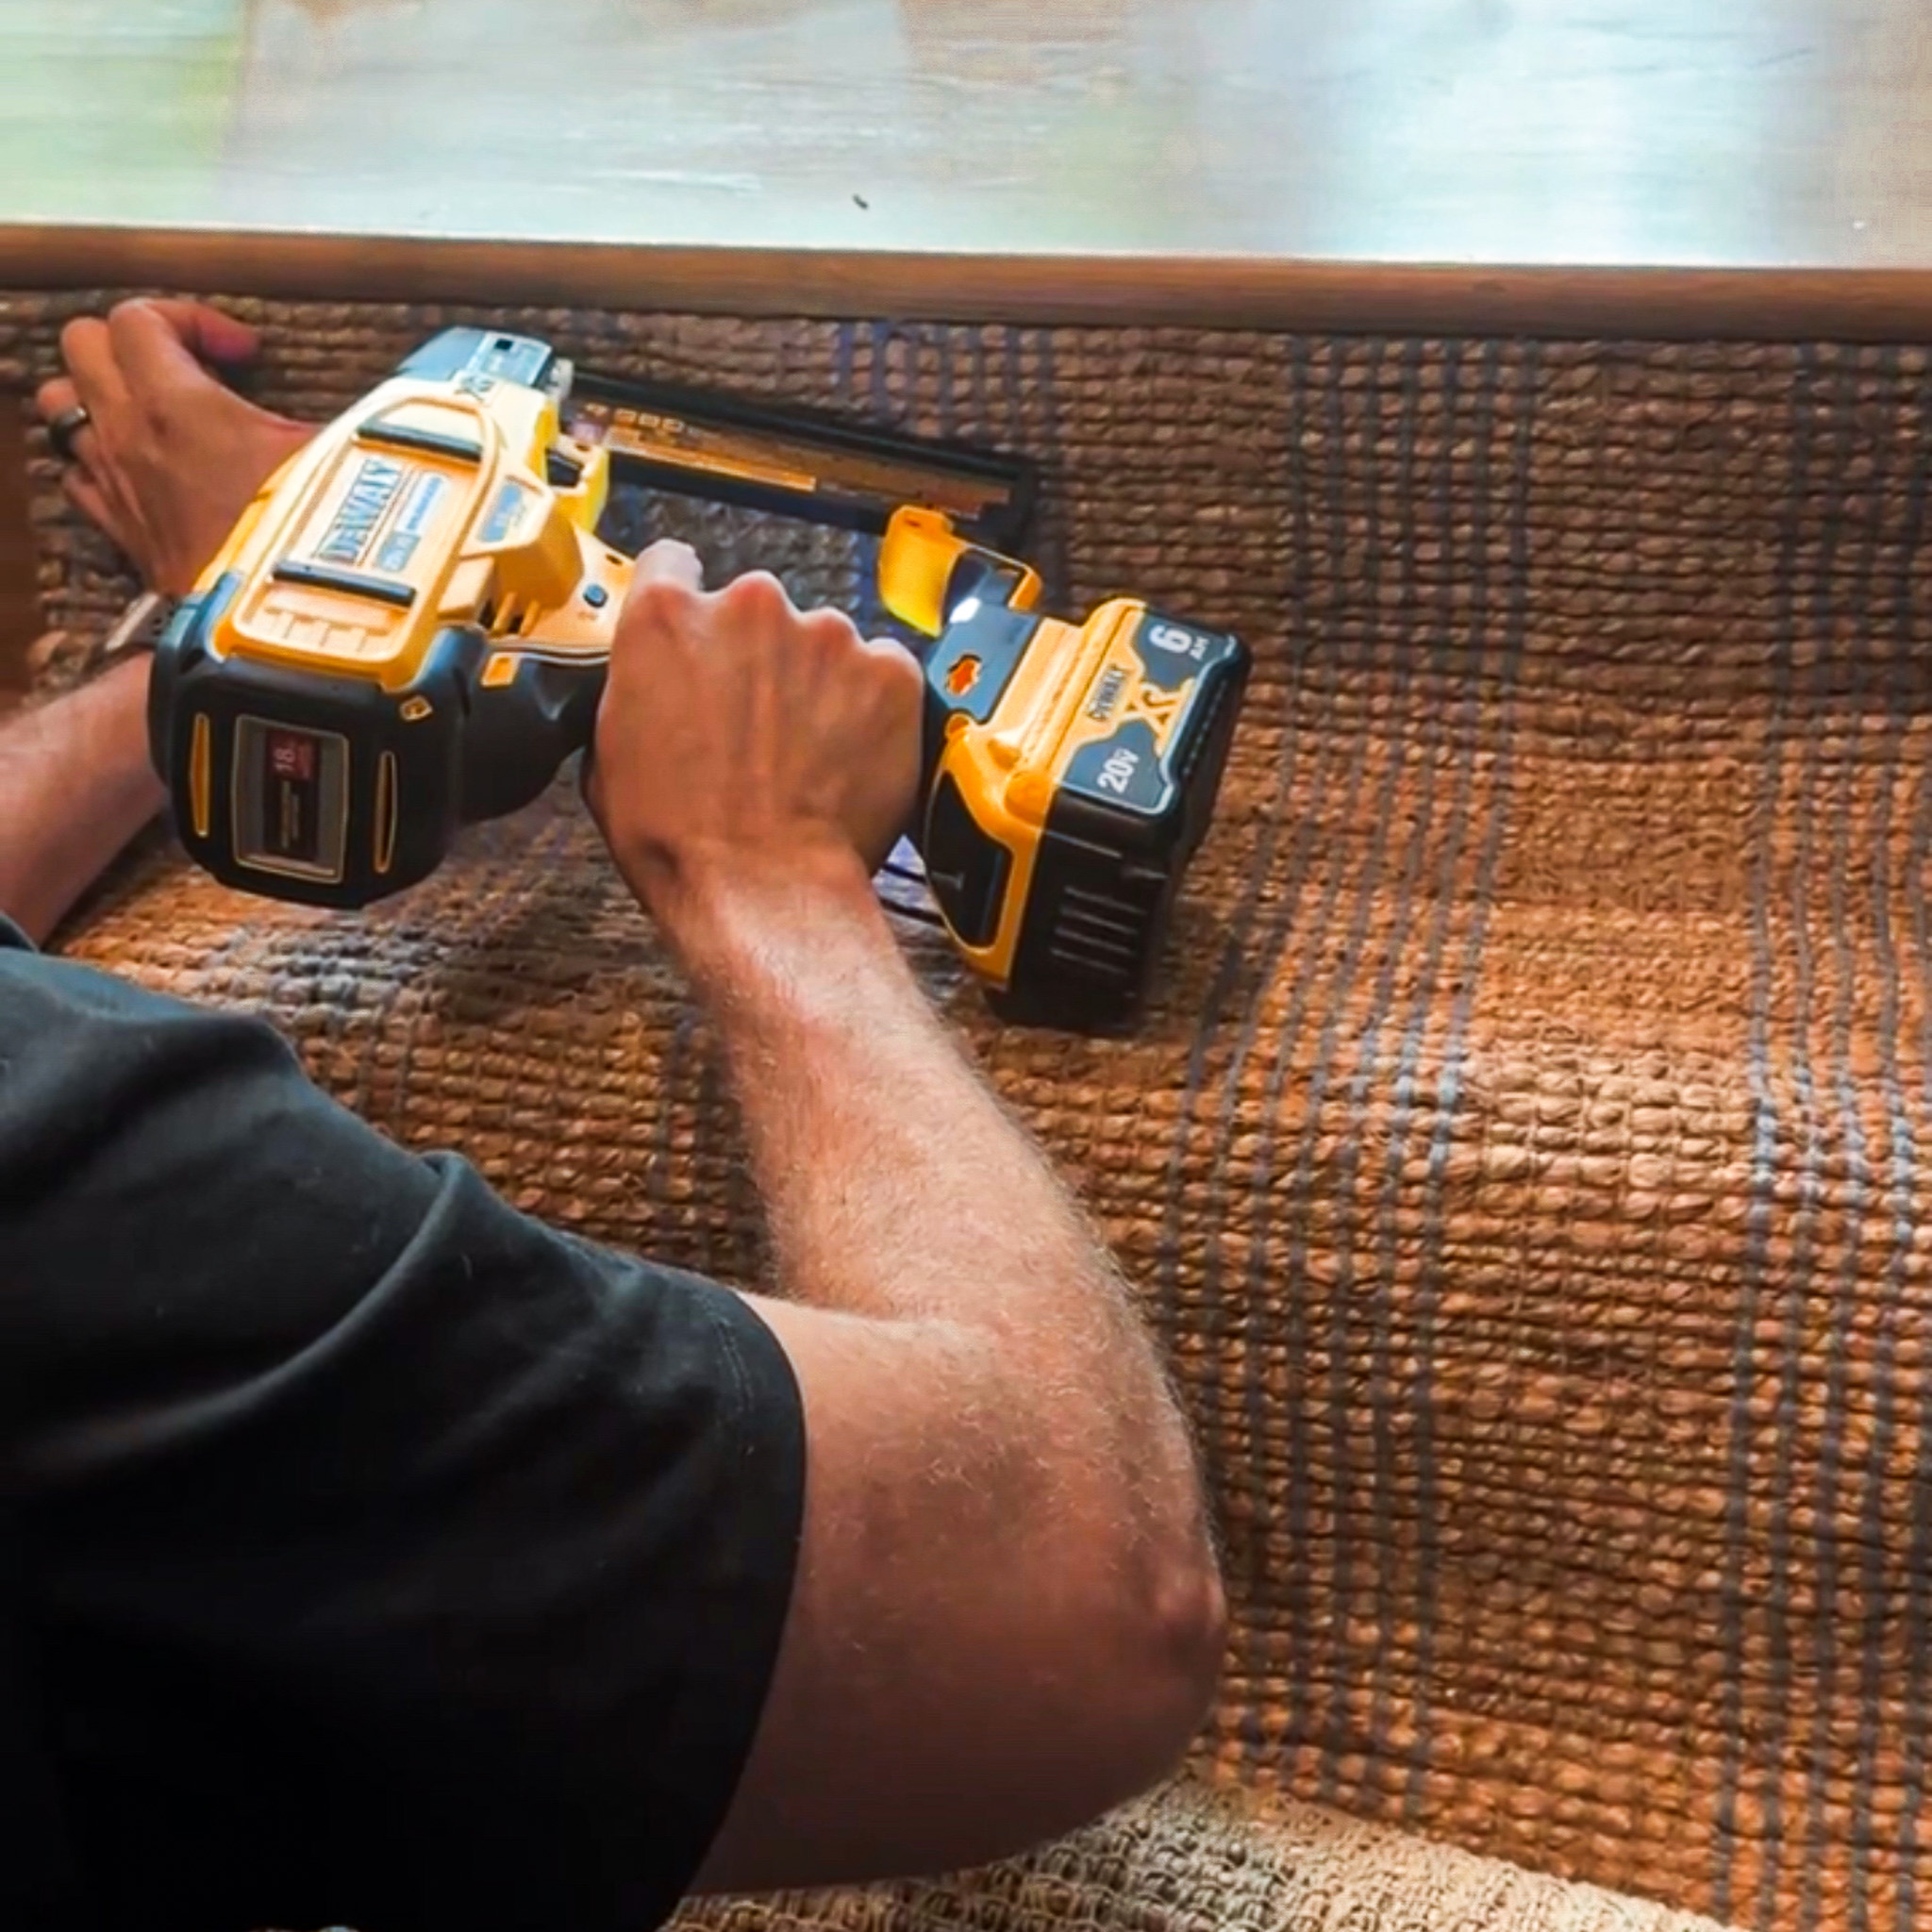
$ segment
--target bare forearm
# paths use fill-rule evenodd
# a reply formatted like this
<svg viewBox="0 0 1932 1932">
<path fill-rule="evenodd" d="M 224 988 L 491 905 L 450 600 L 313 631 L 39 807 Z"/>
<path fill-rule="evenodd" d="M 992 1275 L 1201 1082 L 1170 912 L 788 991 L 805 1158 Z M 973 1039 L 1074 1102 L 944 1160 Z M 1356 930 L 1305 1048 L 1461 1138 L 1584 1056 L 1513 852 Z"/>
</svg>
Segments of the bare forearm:
<svg viewBox="0 0 1932 1932">
<path fill-rule="evenodd" d="M 803 873 L 793 865 L 766 879 L 744 874 L 720 884 L 682 924 L 684 956 L 723 1035 L 785 1270 L 788 1295 L 871 1315 L 1003 1322 L 1014 1314 L 1007 1300 L 1044 1292 L 1040 1276 L 1074 1274 L 1080 1288 L 1111 1306 L 1111 1274 L 1044 1165 L 950 1045 L 914 986 L 856 861 L 829 858 Z"/>
<path fill-rule="evenodd" d="M 1192 1454 L 1153 1350 L 1116 1272 L 1044 1159 L 955 1050 L 908 971 L 858 863 L 831 858 L 761 877 L 741 874 L 708 891 L 679 920 L 681 950 L 723 1032 L 773 1230 L 783 1293 L 813 1304 L 890 1319 L 941 1321 L 991 1335 L 1027 1398 L 1052 1391 L 1085 1456 L 1114 1455 L 1138 1471 L 1142 1492 L 1194 1489 Z"/>
<path fill-rule="evenodd" d="M 116 666 L 75 693 L 18 713 L 0 726 L 0 908 L 39 943 L 111 860 L 159 809 L 165 796 L 149 762 L 144 718 L 149 661 L 143 657 Z"/>
<path fill-rule="evenodd" d="M 791 1605 L 758 1741 L 705 1876 L 708 1885 L 815 1884 L 978 1862 L 1074 1825 L 1167 1773 L 1200 1723 L 1220 1659 L 1225 1612 L 1186 1429 L 1122 1284 L 1048 1167 L 954 1049 L 901 960 L 857 854 L 880 851 L 915 806 L 925 684 L 914 659 L 828 611 L 798 614 L 774 580 L 755 575 L 708 596 L 691 554 L 658 550 L 642 561 L 612 653 L 588 793 L 620 867 L 677 950 L 722 1035 L 774 1235 L 778 1291 L 755 1305 L 794 1374 L 807 1451 L 806 1504 Z"/>
</svg>

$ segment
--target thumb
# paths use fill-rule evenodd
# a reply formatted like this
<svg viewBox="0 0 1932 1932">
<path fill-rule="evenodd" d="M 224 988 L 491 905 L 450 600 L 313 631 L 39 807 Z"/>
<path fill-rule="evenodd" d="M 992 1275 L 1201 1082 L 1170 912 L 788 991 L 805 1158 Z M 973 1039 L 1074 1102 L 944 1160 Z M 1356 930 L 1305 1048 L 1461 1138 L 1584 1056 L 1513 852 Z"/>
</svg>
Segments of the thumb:
<svg viewBox="0 0 1932 1932">
<path fill-rule="evenodd" d="M 654 542 L 630 569 L 630 580 L 610 638 L 610 681 L 622 685 L 632 662 L 636 662 L 643 638 L 660 626 L 683 625 L 706 587 L 706 568 L 687 542 Z"/>
<path fill-rule="evenodd" d="M 698 594 L 704 588 L 704 567 L 694 548 L 675 540 L 662 540 L 652 544 L 637 558 L 625 603 L 635 602 L 641 592 L 658 584 L 672 585 Z"/>
<path fill-rule="evenodd" d="M 694 550 L 680 541 L 663 541 L 651 545 L 636 560 L 612 639 L 612 670 L 618 673 L 635 652 L 637 641 L 661 624 L 679 625 L 703 591 L 703 566 Z"/>
</svg>

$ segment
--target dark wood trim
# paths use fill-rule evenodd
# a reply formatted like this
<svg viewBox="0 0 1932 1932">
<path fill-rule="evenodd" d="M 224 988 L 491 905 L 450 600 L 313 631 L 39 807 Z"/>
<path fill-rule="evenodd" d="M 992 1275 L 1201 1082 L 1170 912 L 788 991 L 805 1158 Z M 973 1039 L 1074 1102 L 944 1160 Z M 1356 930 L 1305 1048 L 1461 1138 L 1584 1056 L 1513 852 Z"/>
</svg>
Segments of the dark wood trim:
<svg viewBox="0 0 1932 1932">
<path fill-rule="evenodd" d="M 1932 269 L 1853 270 L 1698 267 L 1521 268 L 1224 258 L 921 255 L 371 238 L 236 231 L 0 225 L 0 286 L 36 290 L 159 287 L 262 296 L 631 308 L 708 312 L 1104 325 L 1117 324 L 1563 337 L 1932 341 Z"/>
<path fill-rule="evenodd" d="M 30 488 L 27 466 L 27 443 L 18 397 L 0 391 L 0 699 L 25 690 L 28 680 L 27 651 L 42 627 L 36 554 L 29 516 Z"/>
</svg>

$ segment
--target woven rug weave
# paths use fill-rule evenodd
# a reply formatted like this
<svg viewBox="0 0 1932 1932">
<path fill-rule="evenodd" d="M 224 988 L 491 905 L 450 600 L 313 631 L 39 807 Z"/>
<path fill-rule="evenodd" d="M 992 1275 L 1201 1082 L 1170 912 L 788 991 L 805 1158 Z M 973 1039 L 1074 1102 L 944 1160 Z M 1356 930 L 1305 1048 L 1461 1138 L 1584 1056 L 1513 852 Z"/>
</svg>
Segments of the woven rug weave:
<svg viewBox="0 0 1932 1932">
<path fill-rule="evenodd" d="M 995 1026 L 940 946 L 908 929 L 925 983 L 1118 1244 L 1201 1433 L 1224 1541 L 1236 1625 L 1198 1775 L 1267 1800 L 1312 1800 L 1538 1868 L 1761 1926 L 1910 1927 L 1932 1904 L 1928 1753 L 1932 1249 L 1932 575 L 1924 550 L 1932 379 L 1918 349 L 1407 341 L 1139 331 L 975 329 L 506 311 L 591 363 L 797 397 L 1026 446 L 1048 467 L 1044 559 L 1056 597 L 1074 608 L 1125 588 L 1246 636 L 1259 663 L 1215 830 L 1198 862 L 1156 1008 L 1138 1039 L 1107 1044 Z M 611 874 L 567 783 L 520 819 L 471 834 L 458 859 L 418 893 L 353 920 L 240 899 L 154 852 L 75 924 L 66 950 L 179 993 L 262 1010 L 290 1033 L 320 1082 L 405 1142 L 457 1146 L 526 1209 L 736 1279 L 760 1267 L 758 1212 L 707 1033 Z M 446 316 L 427 309 L 254 307 L 272 335 L 261 393 L 299 414 L 332 413 Z M 1086 1841 L 1098 1863 L 921 1906 L 919 1924 L 1103 1923 L 1084 1888 L 1119 1865 L 1132 1824 Z M 42 492 L 49 620 L 85 636 L 119 608 L 111 558 Z M 0 377 L 22 384 L 48 371 L 65 300 L 0 301 Z M 1238 1924 L 1209 1855 L 1122 1924 Z M 858 596 L 850 558 L 788 558 L 799 593 Z M 911 1908 L 874 1902 L 827 1923 L 898 1925 Z M 1401 1924 L 1491 1924 L 1416 1907 Z M 1013 1900 L 1060 1886 L 1064 1914 Z"/>
</svg>

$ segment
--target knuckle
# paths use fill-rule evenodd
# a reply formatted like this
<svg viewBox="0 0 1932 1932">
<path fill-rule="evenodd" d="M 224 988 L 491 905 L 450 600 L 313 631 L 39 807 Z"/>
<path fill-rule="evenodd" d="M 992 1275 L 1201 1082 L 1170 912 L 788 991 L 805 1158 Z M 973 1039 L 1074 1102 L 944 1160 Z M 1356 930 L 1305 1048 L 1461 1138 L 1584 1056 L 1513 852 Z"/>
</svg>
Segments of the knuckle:
<svg viewBox="0 0 1932 1932">
<path fill-rule="evenodd" d="M 883 639 L 874 642 L 873 650 L 889 678 L 905 688 L 923 689 L 925 677 L 924 668 L 913 652 L 894 639 Z"/>
<path fill-rule="evenodd" d="M 755 571 L 739 577 L 722 592 L 723 606 L 735 616 L 746 619 L 768 619 L 791 615 L 792 607 L 788 592 L 775 575 L 766 571 Z"/>
<path fill-rule="evenodd" d="M 860 643 L 857 629 L 843 613 L 827 608 L 808 612 L 800 621 L 801 629 L 807 641 L 816 652 L 829 656 L 853 652 Z"/>
<path fill-rule="evenodd" d="M 628 601 L 618 629 L 622 635 L 641 627 L 674 627 L 687 620 L 694 601 L 693 593 L 682 584 L 667 577 L 653 577 L 639 583 Z"/>
<path fill-rule="evenodd" d="M 923 696 L 925 679 L 924 669 L 914 656 L 896 641 L 886 639 L 872 641 L 869 650 L 879 690 L 895 702 L 903 703 Z"/>
</svg>

